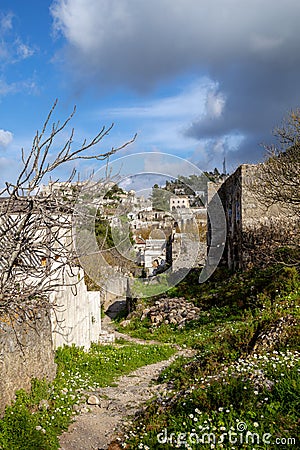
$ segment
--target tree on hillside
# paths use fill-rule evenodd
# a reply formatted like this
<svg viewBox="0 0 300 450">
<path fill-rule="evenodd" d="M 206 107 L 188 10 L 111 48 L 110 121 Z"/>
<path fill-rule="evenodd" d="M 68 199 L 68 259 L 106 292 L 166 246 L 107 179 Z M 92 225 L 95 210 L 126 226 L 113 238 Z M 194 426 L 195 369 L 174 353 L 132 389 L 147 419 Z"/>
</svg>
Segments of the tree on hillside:
<svg viewBox="0 0 300 450">
<path fill-rule="evenodd" d="M 151 199 L 153 209 L 160 211 L 169 211 L 170 207 L 170 199 L 172 195 L 169 191 L 164 188 L 158 186 L 158 184 L 155 184 L 152 189 L 152 194 L 151 192 L 150 201 Z"/>
<path fill-rule="evenodd" d="M 188 196 L 192 199 L 194 196 L 194 199 L 191 206 L 203 206 L 205 202 L 205 197 L 207 193 L 207 183 L 209 179 L 204 172 L 203 174 L 199 175 L 191 174 L 193 175 L 185 176 L 179 175 L 178 178 L 171 180 L 166 180 L 165 185 L 166 186 L 160 187 L 156 183 L 152 189 L 152 193 L 151 197 L 153 208 L 159 210 L 163 210 L 168 211 L 170 207 L 170 198 L 174 195 L 179 196 L 183 195 Z M 200 198 L 195 194 L 200 191 L 202 194 Z"/>
<path fill-rule="evenodd" d="M 90 141 L 86 140 L 74 149 L 74 128 L 66 140 L 56 151 L 57 141 L 66 133 L 68 125 L 75 113 L 75 108 L 65 121 L 50 124 L 57 102 L 55 102 L 40 132 L 36 132 L 31 149 L 27 155 L 23 149 L 21 150 L 22 167 L 14 183 L 7 182 L 0 193 L 0 312 L 14 317 L 49 307 L 49 294 L 62 285 L 64 273 L 72 271 L 76 262 L 71 235 L 73 209 L 78 189 L 83 186 L 73 182 L 77 170 L 71 170 L 66 181 L 61 183 L 53 182 L 48 189 L 42 189 L 42 183 L 47 182 L 50 176 L 55 174 L 55 170 L 65 165 L 83 160 L 106 160 L 113 154 L 130 143 L 130 140 L 120 147 L 99 153 L 97 147 L 104 137 L 108 135 L 114 125 L 103 127 Z"/>
</svg>

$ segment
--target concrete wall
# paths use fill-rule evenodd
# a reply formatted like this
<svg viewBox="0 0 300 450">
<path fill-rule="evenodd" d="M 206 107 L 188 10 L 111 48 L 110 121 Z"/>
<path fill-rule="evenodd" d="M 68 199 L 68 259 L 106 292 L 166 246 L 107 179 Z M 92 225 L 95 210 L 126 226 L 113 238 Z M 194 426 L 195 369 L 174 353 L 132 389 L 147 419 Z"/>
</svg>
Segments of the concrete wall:
<svg viewBox="0 0 300 450">
<path fill-rule="evenodd" d="M 54 307 L 51 314 L 53 343 L 54 349 L 64 345 L 71 345 L 82 346 L 86 349 L 90 348 L 91 342 L 98 342 L 101 329 L 101 300 L 99 291 L 88 291 L 84 279 L 84 274 L 82 269 L 76 269 L 75 273 L 72 277 L 69 273 L 64 275 L 64 286 L 51 295 L 51 302 Z"/>
<path fill-rule="evenodd" d="M 36 313 L 35 316 L 22 321 L 19 317 L 12 323 L 7 316 L 0 316 L 0 417 L 3 413 L 6 405 L 11 403 L 14 398 L 15 391 L 21 389 L 29 390 L 31 385 L 31 378 L 45 378 L 51 381 L 55 377 L 56 367 L 54 361 L 54 353 L 53 349 L 50 318 L 48 313 Z"/>
</svg>

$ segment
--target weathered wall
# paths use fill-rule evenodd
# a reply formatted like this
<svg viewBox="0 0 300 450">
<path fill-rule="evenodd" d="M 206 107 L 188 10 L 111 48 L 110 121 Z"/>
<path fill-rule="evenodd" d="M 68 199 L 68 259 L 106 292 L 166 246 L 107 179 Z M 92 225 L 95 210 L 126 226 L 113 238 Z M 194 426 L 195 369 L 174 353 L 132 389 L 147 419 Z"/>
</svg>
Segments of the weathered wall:
<svg viewBox="0 0 300 450">
<path fill-rule="evenodd" d="M 231 269 L 240 269 L 242 265 L 242 166 L 240 166 L 234 173 L 225 180 L 218 190 L 218 194 L 223 205 L 226 219 L 226 243 L 223 255 L 223 260 L 226 261 L 227 266 Z"/>
<path fill-rule="evenodd" d="M 121 275 L 118 277 L 112 277 L 106 281 L 105 285 L 101 292 L 101 302 L 105 312 L 109 307 L 113 303 L 118 299 L 126 297 L 127 282 L 127 278 Z"/>
<path fill-rule="evenodd" d="M 207 199 L 208 203 L 207 208 L 207 248 L 208 252 L 207 257 L 207 273 L 212 273 L 211 271 L 219 264 L 225 245 L 227 228 L 225 214 L 219 194 L 220 194 L 220 187 L 222 186 L 222 182 L 215 183 L 213 182 L 208 182 L 207 187 Z"/>
<path fill-rule="evenodd" d="M 251 185 L 259 166 L 255 165 L 245 165 L 240 166 L 240 172 L 242 191 L 242 209 L 243 227 L 244 229 L 249 226 L 257 226 L 257 224 L 268 224 L 271 219 L 276 218 L 281 219 L 285 217 L 285 212 L 279 204 L 273 204 L 268 207 L 262 203 L 262 199 Z"/>
<path fill-rule="evenodd" d="M 226 244 L 223 256 L 223 260 L 229 268 L 234 270 L 241 269 L 259 260 L 259 248 L 254 247 L 256 244 L 260 247 L 256 238 L 263 231 L 262 242 L 271 241 L 276 237 L 274 233 L 282 228 L 283 224 L 286 224 L 286 214 L 282 207 L 277 204 L 272 205 L 269 207 L 265 206 L 251 185 L 258 167 L 257 165 L 251 165 L 243 164 L 232 175 L 228 177 L 218 189 L 218 193 L 223 205 L 226 217 L 227 229 Z"/>
<path fill-rule="evenodd" d="M 36 313 L 32 319 L 26 318 L 27 321 L 15 320 L 12 327 L 8 318 L 4 316 L 0 317 L 0 415 L 4 413 L 5 406 L 11 402 L 14 398 L 15 391 L 22 388 L 28 390 L 31 384 L 31 379 L 35 378 L 52 380 L 55 376 L 56 368 L 54 361 L 54 350 L 60 346 L 74 344 L 89 349 L 91 342 L 98 342 L 101 329 L 101 307 L 99 291 L 88 291 L 83 278 L 83 271 L 79 268 L 74 276 L 64 275 L 65 285 L 50 295 L 54 309 L 49 313 Z M 76 287 L 72 285 L 77 281 Z"/>
<path fill-rule="evenodd" d="M 51 295 L 51 301 L 54 307 L 51 316 L 53 335 L 53 344 L 55 349 L 64 345 L 71 345 L 82 346 L 86 349 L 90 348 L 91 342 L 98 342 L 101 329 L 101 303 L 99 291 L 88 291 L 85 283 L 82 269 L 76 269 L 76 273 L 73 276 L 65 274 L 64 279 L 64 286 Z M 76 285 L 73 284 L 77 281 Z"/>
<path fill-rule="evenodd" d="M 14 398 L 15 391 L 21 389 L 29 390 L 31 385 L 31 379 L 34 378 L 53 380 L 55 376 L 56 368 L 54 361 L 54 355 L 52 343 L 51 323 L 50 322 L 49 314 L 45 313 L 35 314 L 35 318 L 26 318 L 27 321 L 15 320 L 12 325 L 9 319 L 5 316 L 0 317 L 0 417 L 3 413 L 6 405 L 11 403 Z"/>
</svg>

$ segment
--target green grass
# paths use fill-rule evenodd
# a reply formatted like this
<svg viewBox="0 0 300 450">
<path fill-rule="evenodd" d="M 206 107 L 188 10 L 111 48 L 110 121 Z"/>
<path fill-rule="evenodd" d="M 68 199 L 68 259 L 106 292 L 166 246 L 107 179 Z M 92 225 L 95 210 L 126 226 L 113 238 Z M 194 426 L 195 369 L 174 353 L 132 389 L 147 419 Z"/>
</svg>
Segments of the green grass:
<svg viewBox="0 0 300 450">
<path fill-rule="evenodd" d="M 169 389 L 166 395 L 150 402 L 145 410 L 136 420 L 123 439 L 124 448 L 135 450 L 140 448 L 145 450 L 177 448 L 198 449 L 214 448 L 233 449 L 258 449 L 299 448 L 299 383 L 300 360 L 299 348 L 300 336 L 300 281 L 297 271 L 291 268 L 275 266 L 262 270 L 233 274 L 218 270 L 212 278 L 202 285 L 198 285 L 198 272 L 192 271 L 186 279 L 167 293 L 171 296 L 183 296 L 195 303 L 202 310 L 199 319 L 180 329 L 166 324 L 154 329 L 148 319 L 141 321 L 138 316 L 130 320 L 132 324 L 120 330 L 136 337 L 189 347 L 198 351 L 194 358 L 179 358 L 160 375 L 160 382 L 168 382 Z M 93 346 L 88 353 L 77 347 L 65 347 L 57 351 L 56 361 L 58 365 L 57 376 L 53 384 L 34 380 L 31 393 L 18 392 L 15 404 L 7 408 L 5 416 L 0 422 L 0 450 L 58 450 L 58 435 L 67 427 L 74 414 L 73 405 L 78 404 L 82 392 L 113 384 L 120 375 L 130 372 L 138 367 L 167 358 L 175 351 L 170 345 L 136 345 L 120 340 L 113 346 Z M 281 317 L 293 317 L 298 324 L 287 328 L 286 333 L 268 350 L 254 348 L 257 336 L 266 331 Z M 144 308 L 156 299 L 140 300 Z M 229 432 L 233 440 L 238 437 L 238 442 L 229 442 Z M 47 401 L 46 407 L 40 404 L 41 399 Z M 215 435 L 216 442 L 206 442 Z M 196 437 L 202 439 L 204 434 L 204 441 L 195 442 Z"/>
<path fill-rule="evenodd" d="M 215 376 L 190 377 L 188 386 L 173 397 L 173 402 L 168 399 L 164 399 L 149 405 L 143 417 L 138 419 L 139 428 L 133 428 L 126 441 L 129 449 L 142 448 L 185 448 L 184 444 L 177 446 L 183 432 L 189 445 L 187 448 L 211 448 L 212 440 L 208 446 L 207 441 L 201 446 L 188 441 L 187 437 L 195 433 L 201 441 L 204 433 L 213 433 L 217 442 L 221 440 L 223 433 L 228 433 L 231 429 L 233 437 L 239 436 L 239 443 L 238 447 L 233 446 L 228 439 L 228 434 L 223 436 L 224 443 L 216 448 L 248 448 L 270 449 L 276 438 L 283 441 L 289 438 L 295 439 L 294 449 L 299 441 L 299 431 L 297 427 L 300 405 L 299 394 L 300 382 L 299 378 L 300 362 L 300 354 L 296 352 L 277 352 L 249 358 L 236 360 L 233 364 L 224 366 Z M 260 442 L 259 446 L 249 447 L 246 441 L 247 432 L 241 433 L 241 425 L 250 432 L 258 434 L 261 440 L 269 434 L 268 443 Z M 163 430 L 167 430 L 168 437 L 173 436 L 173 441 L 159 447 L 158 436 Z M 259 377 L 266 382 L 258 387 L 256 383 Z"/>
<path fill-rule="evenodd" d="M 133 297 L 146 298 L 156 296 L 162 294 L 168 290 L 170 286 L 167 275 L 163 273 L 152 279 L 151 278 L 145 281 L 142 281 L 138 279 L 135 280 L 131 288 Z"/>
<path fill-rule="evenodd" d="M 172 342 L 199 350 L 194 358 L 179 358 L 161 374 L 159 382 L 167 382 L 171 387 L 166 397 L 158 398 L 156 402 L 151 402 L 128 431 L 122 442 L 127 449 L 166 449 L 173 448 L 204 449 L 208 448 L 247 449 L 299 448 L 299 421 L 300 355 L 299 351 L 300 333 L 300 282 L 296 270 L 277 267 L 230 276 L 219 271 L 213 279 L 204 285 L 193 284 L 192 280 L 197 281 L 196 272 L 169 293 L 175 296 L 186 296 L 203 309 L 200 318 L 181 329 L 167 325 L 154 330 L 148 320 L 141 322 L 135 318 L 125 330 L 131 334 L 167 342 Z M 253 350 L 258 335 L 268 330 L 280 317 L 293 317 L 297 322 L 294 326 L 288 327 L 285 334 L 268 350 L 261 348 Z"/>
<path fill-rule="evenodd" d="M 32 380 L 32 388 L 30 394 L 22 390 L 17 392 L 15 404 L 6 408 L 5 416 L 0 421 L 0 450 L 55 450 L 59 448 L 57 436 L 67 428 L 75 413 L 72 406 L 80 403 L 80 397 L 85 390 L 92 391 L 100 387 L 111 385 L 123 374 L 127 374 L 139 367 L 169 358 L 176 351 L 169 346 L 159 345 L 149 345 L 127 344 L 123 346 L 119 345 L 101 346 L 93 344 L 89 352 L 75 346 L 59 348 L 56 353 L 57 375 L 54 382 L 50 384 L 41 380 Z"/>
</svg>

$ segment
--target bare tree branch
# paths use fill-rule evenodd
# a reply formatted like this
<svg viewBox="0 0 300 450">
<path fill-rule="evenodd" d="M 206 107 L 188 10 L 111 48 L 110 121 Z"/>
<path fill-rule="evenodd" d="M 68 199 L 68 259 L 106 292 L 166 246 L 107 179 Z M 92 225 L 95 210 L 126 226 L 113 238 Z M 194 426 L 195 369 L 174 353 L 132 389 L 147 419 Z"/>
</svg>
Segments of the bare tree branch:
<svg viewBox="0 0 300 450">
<path fill-rule="evenodd" d="M 41 189 L 42 183 L 48 180 L 57 168 L 73 161 L 84 160 L 105 160 L 134 141 L 137 136 L 122 145 L 105 152 L 87 152 L 95 149 L 104 137 L 108 136 L 114 125 L 102 127 L 95 137 L 74 148 L 74 128 L 59 150 L 52 156 L 52 149 L 55 145 L 55 139 L 66 129 L 75 113 L 76 107 L 62 123 L 58 121 L 50 125 L 57 104 L 56 100 L 43 125 L 41 131 L 37 131 L 28 155 L 21 149 L 22 168 L 14 183 L 6 182 L 0 193 L 0 312 L 13 316 L 17 314 L 26 314 L 39 308 L 49 308 L 49 294 L 61 287 L 66 273 L 71 272 L 74 276 L 77 259 L 74 253 L 71 233 L 73 208 L 82 184 L 71 183 L 76 175 L 76 169 L 71 169 L 66 182 L 60 183 L 56 180 L 47 191 Z"/>
<path fill-rule="evenodd" d="M 282 126 L 275 129 L 274 133 L 278 141 L 277 145 L 265 146 L 267 153 L 266 159 L 263 163 L 258 165 L 253 177 L 249 182 L 248 186 L 257 200 L 268 208 L 276 207 L 278 211 L 278 216 L 266 226 L 248 233 L 249 243 L 256 248 L 257 254 L 262 256 L 265 261 L 272 259 L 290 265 L 300 265 L 300 169 L 300 109 L 290 112 L 287 118 L 283 120 Z"/>
</svg>

